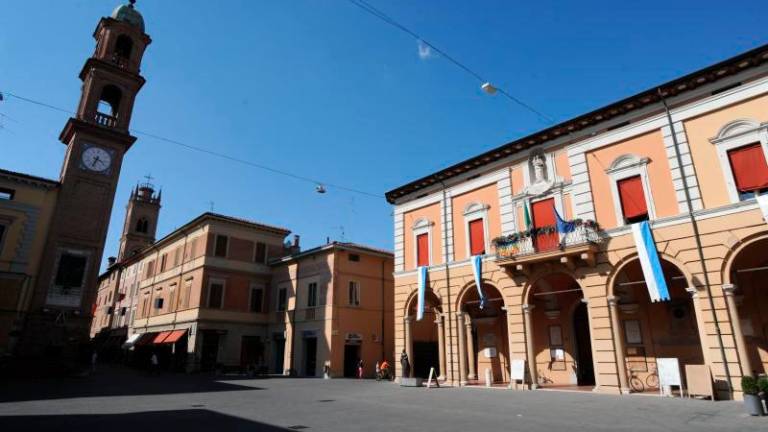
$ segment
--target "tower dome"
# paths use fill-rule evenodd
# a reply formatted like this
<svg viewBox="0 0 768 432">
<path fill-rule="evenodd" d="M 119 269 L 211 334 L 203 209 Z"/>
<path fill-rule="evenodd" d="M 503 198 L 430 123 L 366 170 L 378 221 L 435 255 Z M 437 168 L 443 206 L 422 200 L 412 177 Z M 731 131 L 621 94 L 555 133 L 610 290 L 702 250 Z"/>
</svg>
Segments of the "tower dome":
<svg viewBox="0 0 768 432">
<path fill-rule="evenodd" d="M 139 28 L 143 33 L 145 30 L 143 16 L 135 9 L 134 5 L 135 1 L 131 0 L 129 4 L 123 4 L 116 7 L 111 14 L 111 18 L 120 21 L 128 23 Z"/>
</svg>

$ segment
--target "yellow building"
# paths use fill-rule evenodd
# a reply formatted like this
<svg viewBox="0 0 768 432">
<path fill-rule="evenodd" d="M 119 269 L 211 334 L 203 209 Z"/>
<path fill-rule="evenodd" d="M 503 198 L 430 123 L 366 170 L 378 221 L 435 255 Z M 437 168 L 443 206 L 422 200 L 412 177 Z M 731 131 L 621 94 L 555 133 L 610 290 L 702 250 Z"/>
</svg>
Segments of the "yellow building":
<svg viewBox="0 0 768 432">
<path fill-rule="evenodd" d="M 406 351 L 418 377 L 434 366 L 445 381 L 457 385 L 484 384 L 486 377 L 499 385 L 509 385 L 512 373 L 531 387 L 570 388 L 612 393 L 655 391 L 679 377 L 682 385 L 706 383 L 710 372 L 719 398 L 741 397 L 740 376 L 768 372 L 768 297 L 760 290 L 768 276 L 768 226 L 755 196 L 768 190 L 768 46 L 764 46 L 509 143 L 386 193 L 394 208 L 395 248 L 395 352 Z M 424 319 L 417 320 L 419 268 L 427 268 Z M 472 271 L 476 261 L 482 268 L 478 278 Z M 644 259 L 658 255 L 658 265 Z"/>
</svg>

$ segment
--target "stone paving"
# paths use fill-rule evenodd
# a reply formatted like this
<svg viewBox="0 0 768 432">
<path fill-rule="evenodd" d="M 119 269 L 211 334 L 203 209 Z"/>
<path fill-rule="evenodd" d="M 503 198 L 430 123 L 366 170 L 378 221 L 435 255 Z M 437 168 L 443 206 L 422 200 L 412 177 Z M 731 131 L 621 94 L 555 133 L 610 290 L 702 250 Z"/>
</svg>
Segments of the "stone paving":
<svg viewBox="0 0 768 432">
<path fill-rule="evenodd" d="M 101 430 L 142 432 L 162 429 L 189 432 L 203 430 L 219 432 L 234 430 L 265 431 L 442 431 L 543 431 L 580 429 L 584 431 L 724 431 L 768 429 L 768 417 L 756 418 L 747 416 L 739 402 L 715 402 L 642 396 L 612 396 L 599 394 L 471 388 L 402 388 L 392 383 L 365 380 L 215 377 L 204 375 L 163 374 L 155 376 L 127 369 L 103 368 L 90 377 L 32 381 L 13 380 L 0 386 L 0 431 L 26 430 L 31 431 L 97 431 Z"/>
</svg>

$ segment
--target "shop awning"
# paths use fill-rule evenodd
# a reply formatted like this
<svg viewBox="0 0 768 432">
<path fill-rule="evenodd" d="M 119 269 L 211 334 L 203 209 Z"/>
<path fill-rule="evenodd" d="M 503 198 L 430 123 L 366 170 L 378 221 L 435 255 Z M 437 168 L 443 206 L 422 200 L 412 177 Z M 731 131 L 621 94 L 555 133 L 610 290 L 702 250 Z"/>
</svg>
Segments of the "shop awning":
<svg viewBox="0 0 768 432">
<path fill-rule="evenodd" d="M 164 344 L 171 344 L 175 343 L 181 339 L 185 335 L 187 330 L 185 329 L 183 330 L 175 330 L 171 332 L 170 333 L 162 342 Z"/>
<path fill-rule="evenodd" d="M 134 344 L 134 346 L 139 346 L 148 345 L 152 343 L 154 339 L 157 334 L 156 332 L 147 332 L 149 333 L 144 333 L 141 338 L 137 340 Z"/>
<path fill-rule="evenodd" d="M 141 333 L 136 333 L 132 335 L 123 343 L 122 348 L 129 348 L 133 347 L 138 340 L 142 335 Z"/>
<path fill-rule="evenodd" d="M 152 344 L 161 344 L 167 336 L 168 337 L 172 332 L 170 331 L 164 331 L 157 334 L 152 341 Z"/>
</svg>

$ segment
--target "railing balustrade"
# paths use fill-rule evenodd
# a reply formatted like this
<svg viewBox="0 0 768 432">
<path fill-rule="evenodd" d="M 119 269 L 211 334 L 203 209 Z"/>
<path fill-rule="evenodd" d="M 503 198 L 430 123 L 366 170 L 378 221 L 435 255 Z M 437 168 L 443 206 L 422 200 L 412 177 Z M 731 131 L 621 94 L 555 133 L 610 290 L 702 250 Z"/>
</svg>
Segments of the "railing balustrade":
<svg viewBox="0 0 768 432">
<path fill-rule="evenodd" d="M 117 126 L 117 118 L 100 112 L 96 112 L 94 116 L 94 120 L 96 124 L 106 127 L 113 128 Z"/>
<path fill-rule="evenodd" d="M 498 239 L 494 242 L 498 258 L 512 258 L 565 249 L 569 247 L 587 244 L 597 244 L 601 242 L 601 237 L 596 226 L 592 224 L 581 223 L 576 225 L 572 231 L 565 233 L 558 233 L 552 226 L 552 229 L 541 229 L 532 233 L 519 233 L 506 239 Z"/>
</svg>

